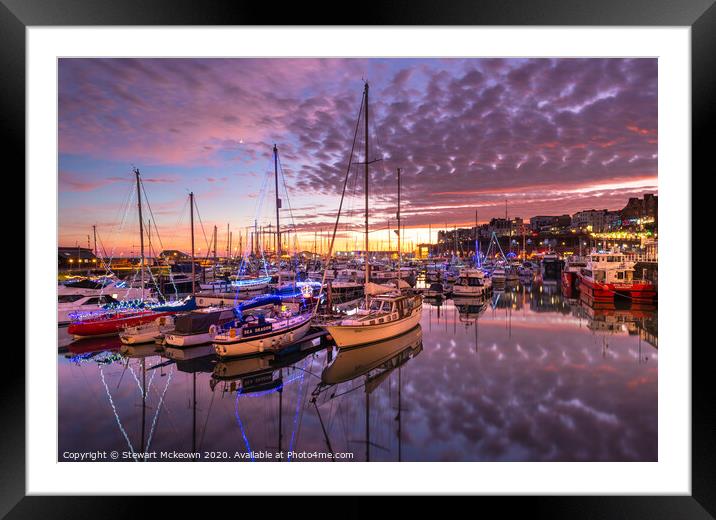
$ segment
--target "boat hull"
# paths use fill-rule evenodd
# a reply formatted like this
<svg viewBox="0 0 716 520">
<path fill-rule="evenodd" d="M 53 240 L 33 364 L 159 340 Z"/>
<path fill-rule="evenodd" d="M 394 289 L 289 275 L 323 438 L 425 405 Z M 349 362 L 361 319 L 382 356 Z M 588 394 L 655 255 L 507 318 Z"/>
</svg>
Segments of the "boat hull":
<svg viewBox="0 0 716 520">
<path fill-rule="evenodd" d="M 621 296 L 626 297 L 634 301 L 648 302 L 656 300 L 657 294 L 654 284 L 641 282 L 629 283 L 599 283 L 583 276 L 579 281 L 579 290 L 592 299 L 596 301 L 612 301 L 617 297 Z"/>
<path fill-rule="evenodd" d="M 169 333 L 165 334 L 164 339 L 165 344 L 175 347 L 189 347 L 207 344 L 212 342 L 213 336 L 208 332 L 203 333 L 191 334 L 184 335 L 180 334 L 173 334 Z"/>
<path fill-rule="evenodd" d="M 132 327 L 142 325 L 150 322 L 159 317 L 173 314 L 171 313 L 142 312 L 128 316 L 100 319 L 85 320 L 71 323 L 68 328 L 68 333 L 77 339 L 88 337 L 116 335 L 126 327 Z"/>
<path fill-rule="evenodd" d="M 422 313 L 422 305 L 412 312 L 410 316 L 397 321 L 376 325 L 325 325 L 324 327 L 331 336 L 339 348 L 347 348 L 377 342 L 400 335 L 414 328 L 420 321 Z"/>
<path fill-rule="evenodd" d="M 224 335 L 215 337 L 213 346 L 216 354 L 220 357 L 235 357 L 252 355 L 268 351 L 275 351 L 294 343 L 304 337 L 307 333 L 310 327 L 311 315 L 302 316 L 302 317 L 281 331 L 276 333 L 272 332 L 268 334 L 254 337 L 232 339 Z"/>
</svg>

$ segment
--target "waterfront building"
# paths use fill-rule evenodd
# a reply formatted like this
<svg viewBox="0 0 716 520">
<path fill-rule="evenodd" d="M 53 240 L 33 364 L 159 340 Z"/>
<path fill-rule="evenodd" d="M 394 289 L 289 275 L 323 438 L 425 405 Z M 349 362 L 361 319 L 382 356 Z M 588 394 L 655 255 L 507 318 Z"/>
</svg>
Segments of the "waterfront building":
<svg viewBox="0 0 716 520">
<path fill-rule="evenodd" d="M 74 246 L 76 247 L 58 247 L 58 268 L 62 269 L 86 267 L 96 267 L 99 261 L 92 250 L 93 249 Z"/>
<path fill-rule="evenodd" d="M 535 216 L 530 218 L 529 223 L 530 230 L 537 232 L 546 231 L 558 231 L 568 227 L 571 225 L 572 219 L 570 215 L 564 214 L 565 215 L 553 216 Z"/>
</svg>

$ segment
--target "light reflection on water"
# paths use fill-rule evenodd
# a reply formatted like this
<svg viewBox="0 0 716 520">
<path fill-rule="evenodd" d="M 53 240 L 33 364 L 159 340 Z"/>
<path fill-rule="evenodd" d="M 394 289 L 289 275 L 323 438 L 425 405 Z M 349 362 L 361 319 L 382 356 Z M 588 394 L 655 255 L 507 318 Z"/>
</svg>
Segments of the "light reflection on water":
<svg viewBox="0 0 716 520">
<path fill-rule="evenodd" d="M 234 455 L 261 452 L 352 453 L 355 461 L 571 461 L 657 460 L 657 346 L 655 309 L 595 309 L 562 297 L 554 286 L 536 286 L 495 294 L 491 300 L 425 300 L 421 326 L 402 336 L 373 345 L 340 352 L 320 346 L 284 356 L 217 361 L 206 348 L 169 352 L 176 360 L 158 354 L 152 345 L 120 350 L 117 339 L 87 340 L 70 344 L 70 350 L 59 355 L 59 454 L 100 450 L 126 452 L 215 452 L 222 461 L 224 451 L 235 461 Z M 61 329 L 61 344 L 67 344 L 66 329 Z"/>
</svg>

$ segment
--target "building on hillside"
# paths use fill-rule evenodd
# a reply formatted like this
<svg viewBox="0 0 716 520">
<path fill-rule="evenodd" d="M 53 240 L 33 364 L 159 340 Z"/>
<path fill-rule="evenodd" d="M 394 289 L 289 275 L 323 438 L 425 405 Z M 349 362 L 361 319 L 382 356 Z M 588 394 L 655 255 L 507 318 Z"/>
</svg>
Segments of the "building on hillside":
<svg viewBox="0 0 716 520">
<path fill-rule="evenodd" d="M 598 210 L 591 209 L 575 213 L 572 217 L 571 227 L 580 231 L 597 232 L 602 232 L 606 230 L 607 214 L 608 213 L 606 209 Z"/>
<path fill-rule="evenodd" d="M 529 226 L 531 230 L 535 232 L 548 231 L 558 231 L 570 226 L 572 219 L 570 215 L 564 214 L 565 215 L 553 216 L 537 216 L 531 217 Z"/>
<path fill-rule="evenodd" d="M 630 198 L 625 207 L 620 212 L 623 225 L 628 226 L 651 224 L 656 225 L 658 217 L 658 196 L 653 194 L 645 194 L 642 199 L 636 197 Z"/>
<path fill-rule="evenodd" d="M 496 236 L 510 236 L 521 235 L 524 231 L 524 224 L 523 219 L 519 217 L 512 218 L 514 219 L 496 218 L 491 219 L 488 225 L 488 233 L 490 236 L 494 232 Z"/>
</svg>

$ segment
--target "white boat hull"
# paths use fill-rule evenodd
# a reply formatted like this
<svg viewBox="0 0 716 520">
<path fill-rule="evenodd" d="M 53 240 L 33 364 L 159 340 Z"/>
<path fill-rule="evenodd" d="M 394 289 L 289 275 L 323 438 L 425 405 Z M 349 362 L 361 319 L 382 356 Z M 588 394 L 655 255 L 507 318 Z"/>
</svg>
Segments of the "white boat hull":
<svg viewBox="0 0 716 520">
<path fill-rule="evenodd" d="M 208 332 L 204 333 L 187 335 L 171 334 L 165 334 L 165 344 L 176 347 L 187 347 L 201 345 L 209 343 L 213 340 L 212 335 Z"/>
<path fill-rule="evenodd" d="M 122 343 L 128 345 L 148 343 L 153 343 L 158 336 L 162 333 L 158 330 L 145 332 L 137 334 L 120 334 L 120 339 Z"/>
<path fill-rule="evenodd" d="M 420 321 L 422 313 L 422 305 L 413 310 L 410 316 L 396 321 L 383 324 L 373 325 L 328 325 L 324 326 L 339 348 L 346 348 L 380 341 L 397 336 L 414 328 Z"/>
<path fill-rule="evenodd" d="M 285 328 L 285 332 L 272 333 L 267 335 L 253 338 L 238 338 L 234 339 L 225 334 L 217 335 L 214 339 L 214 349 L 217 355 L 221 357 L 234 357 L 252 355 L 268 351 L 274 351 L 296 342 L 305 336 L 310 327 L 311 315 L 297 317 L 299 318 Z"/>
</svg>

